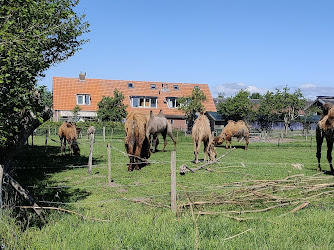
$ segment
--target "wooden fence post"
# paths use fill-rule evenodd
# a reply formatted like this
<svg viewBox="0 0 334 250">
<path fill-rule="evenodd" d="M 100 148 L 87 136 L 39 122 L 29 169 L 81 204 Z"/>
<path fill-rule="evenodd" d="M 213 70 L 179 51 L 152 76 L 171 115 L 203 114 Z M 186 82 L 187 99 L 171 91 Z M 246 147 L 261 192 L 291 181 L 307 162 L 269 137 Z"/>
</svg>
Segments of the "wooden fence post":
<svg viewBox="0 0 334 250">
<path fill-rule="evenodd" d="M 111 179 L 111 154 L 110 143 L 107 144 L 108 161 L 108 185 L 111 185 L 112 180 Z"/>
<path fill-rule="evenodd" d="M 171 208 L 172 212 L 176 213 L 177 208 L 176 205 L 176 151 L 171 151 Z"/>
<path fill-rule="evenodd" d="M 47 143 L 48 135 L 48 131 L 46 128 L 45 133 L 45 145 L 44 152 L 48 151 L 47 150 Z"/>
<path fill-rule="evenodd" d="M 114 129 L 112 127 L 111 130 L 111 141 L 112 141 Z"/>
<path fill-rule="evenodd" d="M 91 134 L 90 137 L 90 151 L 89 155 L 88 168 L 88 172 L 90 176 L 91 174 L 92 168 L 92 164 L 93 150 L 94 138 L 94 134 Z"/>
<path fill-rule="evenodd" d="M 103 127 L 103 140 L 105 143 L 105 127 Z"/>
</svg>

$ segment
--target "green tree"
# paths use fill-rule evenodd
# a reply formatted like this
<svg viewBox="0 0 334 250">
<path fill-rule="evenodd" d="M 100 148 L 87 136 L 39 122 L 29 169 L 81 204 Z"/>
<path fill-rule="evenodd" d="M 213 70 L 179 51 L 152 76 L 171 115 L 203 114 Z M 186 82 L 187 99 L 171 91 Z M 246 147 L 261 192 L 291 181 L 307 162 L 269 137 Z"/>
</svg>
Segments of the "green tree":
<svg viewBox="0 0 334 250">
<path fill-rule="evenodd" d="M 76 123 L 78 115 L 78 113 L 83 109 L 78 105 L 77 105 L 71 110 L 73 114 L 73 121 L 75 121 Z"/>
<path fill-rule="evenodd" d="M 285 133 L 285 135 L 287 135 L 288 129 L 290 126 L 292 121 L 296 120 L 299 116 L 299 111 L 304 108 L 306 103 L 306 99 L 303 96 L 300 89 L 297 89 L 293 94 L 289 93 L 290 88 L 286 87 L 288 86 L 284 87 L 282 91 L 278 89 L 276 89 L 275 100 L 277 104 L 277 109 L 276 111 L 284 121 Z"/>
<path fill-rule="evenodd" d="M 227 98 L 226 102 L 217 104 L 217 109 L 219 113 L 227 115 L 229 118 L 235 121 L 240 120 L 246 120 L 246 122 L 250 122 L 250 120 L 252 120 L 254 112 L 253 111 L 253 106 L 250 101 L 249 97 L 250 93 L 247 91 L 242 89 L 233 97 L 231 97 Z"/>
<path fill-rule="evenodd" d="M 127 110 L 126 112 L 127 105 L 123 105 L 124 95 L 116 89 L 114 91 L 114 97 L 106 96 L 104 96 L 98 104 L 99 110 L 98 108 L 97 114 L 98 118 L 102 121 L 122 121 L 127 115 Z"/>
<path fill-rule="evenodd" d="M 45 110 L 45 103 L 42 99 L 43 93 L 37 86 L 37 79 L 43 76 L 44 71 L 57 63 L 61 62 L 74 55 L 87 40 L 79 38 L 84 34 L 88 32 L 89 25 L 84 20 L 84 15 L 77 14 L 74 10 L 80 0 L 0 0 L 0 98 L 1 102 L 0 109 L 0 163 L 9 155 L 5 152 L 12 147 L 17 149 L 26 139 L 27 135 L 37 127 L 44 120 L 50 117 L 50 110 Z"/>
<path fill-rule="evenodd" d="M 253 93 L 248 97 L 251 99 L 261 99 L 261 94 L 259 93 Z"/>
<path fill-rule="evenodd" d="M 179 103 L 178 109 L 183 111 L 185 114 L 187 118 L 188 122 L 188 129 L 189 131 L 192 127 L 194 122 L 197 116 L 196 113 L 200 113 L 205 111 L 205 106 L 201 103 L 203 102 L 207 100 L 207 99 L 203 91 L 197 88 L 194 88 L 191 95 L 190 96 L 182 97 L 178 99 L 178 105 Z"/>
<path fill-rule="evenodd" d="M 263 95 L 260 99 L 260 105 L 256 113 L 258 121 L 261 127 L 261 129 L 270 130 L 272 126 L 273 121 L 278 118 L 277 117 L 277 113 L 274 111 L 277 110 L 277 105 L 275 95 L 272 91 L 267 91 L 267 93 Z"/>
</svg>

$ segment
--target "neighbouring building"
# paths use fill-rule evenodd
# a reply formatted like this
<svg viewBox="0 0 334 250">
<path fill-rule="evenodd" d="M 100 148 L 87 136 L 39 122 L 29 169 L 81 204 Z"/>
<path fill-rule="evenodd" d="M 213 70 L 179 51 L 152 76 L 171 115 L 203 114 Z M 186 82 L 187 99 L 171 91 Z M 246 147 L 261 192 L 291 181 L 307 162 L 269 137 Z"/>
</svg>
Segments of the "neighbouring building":
<svg viewBox="0 0 334 250">
<path fill-rule="evenodd" d="M 116 80 L 92 79 L 86 79 L 84 74 L 80 74 L 78 78 L 53 77 L 53 99 L 54 121 L 65 120 L 71 119 L 73 115 L 72 111 L 77 104 L 81 109 L 77 117 L 81 120 L 96 120 L 98 107 L 97 105 L 103 96 L 113 96 L 115 88 L 125 95 L 124 104 L 128 106 L 127 111 L 130 112 L 136 110 L 148 115 L 151 109 L 156 115 L 161 109 L 166 117 L 171 123 L 174 128 L 187 129 L 187 124 L 184 113 L 177 109 L 178 102 L 176 101 L 181 97 L 191 95 L 193 89 L 198 88 L 203 91 L 207 98 L 207 101 L 203 103 L 207 111 L 211 111 L 216 112 L 216 107 L 213 100 L 208 84 L 182 83 L 172 83 L 158 82 L 138 81 Z"/>
</svg>

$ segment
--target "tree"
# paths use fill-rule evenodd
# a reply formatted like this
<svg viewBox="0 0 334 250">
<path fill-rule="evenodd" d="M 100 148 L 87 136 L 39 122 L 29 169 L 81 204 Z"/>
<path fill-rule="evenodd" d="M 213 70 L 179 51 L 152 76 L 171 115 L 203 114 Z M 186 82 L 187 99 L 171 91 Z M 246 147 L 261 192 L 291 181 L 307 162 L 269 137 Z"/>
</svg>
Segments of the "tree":
<svg viewBox="0 0 334 250">
<path fill-rule="evenodd" d="M 189 131 L 192 127 L 194 122 L 197 116 L 196 113 L 204 112 L 205 110 L 205 106 L 201 103 L 203 102 L 207 100 L 207 99 L 203 91 L 198 88 L 194 88 L 191 95 L 190 96 L 182 97 L 178 99 L 178 105 L 179 103 L 178 109 L 183 111 L 185 114 L 188 121 L 188 129 Z"/>
<path fill-rule="evenodd" d="M 248 97 L 251 99 L 261 99 L 261 94 L 259 93 L 253 93 Z"/>
<path fill-rule="evenodd" d="M 44 71 L 57 63 L 61 62 L 74 55 L 87 40 L 79 38 L 82 34 L 89 32 L 89 24 L 84 21 L 84 15 L 77 14 L 74 10 L 75 6 L 80 2 L 77 0 L 0 0 L 0 98 L 1 102 L 0 109 L 0 165 L 10 154 L 5 153 L 9 150 L 14 152 L 25 141 L 27 136 L 46 119 L 50 118 L 50 110 L 45 109 L 45 103 L 42 99 L 43 94 L 43 90 L 37 87 L 37 79 L 43 76 Z"/>
<path fill-rule="evenodd" d="M 98 104 L 99 110 L 98 108 L 97 114 L 98 118 L 102 121 L 122 121 L 127 115 L 127 110 L 126 112 L 127 105 L 123 105 L 124 95 L 116 89 L 114 91 L 114 97 L 106 96 L 104 96 Z"/>
<path fill-rule="evenodd" d="M 260 105 L 256 113 L 258 121 L 261 127 L 261 129 L 270 130 L 273 122 L 277 117 L 275 110 L 277 110 L 277 105 L 274 93 L 270 91 L 267 91 L 267 93 L 263 95 L 260 99 Z"/>
<path fill-rule="evenodd" d="M 275 100 L 277 104 L 277 109 L 276 111 L 281 117 L 284 121 L 285 133 L 286 136 L 291 123 L 291 122 L 299 117 L 299 111 L 304 108 L 306 103 L 306 99 L 303 96 L 300 89 L 297 89 L 293 94 L 289 93 L 290 88 L 286 87 L 288 86 L 284 87 L 282 91 L 278 89 L 276 89 Z"/>
<path fill-rule="evenodd" d="M 83 109 L 78 105 L 77 105 L 71 110 L 73 114 L 73 121 L 76 122 L 77 121 L 78 113 Z"/>
<path fill-rule="evenodd" d="M 253 111 L 253 107 L 250 101 L 249 97 L 250 93 L 247 91 L 242 89 L 233 97 L 231 97 L 227 98 L 226 102 L 217 104 L 217 109 L 219 113 L 227 115 L 231 119 L 235 121 L 241 120 L 245 120 L 249 122 L 251 120 L 254 113 Z"/>
</svg>

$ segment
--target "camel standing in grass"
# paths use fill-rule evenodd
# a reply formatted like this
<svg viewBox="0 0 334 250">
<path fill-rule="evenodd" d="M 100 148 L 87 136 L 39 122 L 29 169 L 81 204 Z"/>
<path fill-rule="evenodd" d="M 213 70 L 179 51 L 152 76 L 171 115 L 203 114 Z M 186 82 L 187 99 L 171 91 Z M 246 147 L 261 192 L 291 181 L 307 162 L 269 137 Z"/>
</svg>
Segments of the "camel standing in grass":
<svg viewBox="0 0 334 250">
<path fill-rule="evenodd" d="M 80 155 L 80 149 L 77 142 L 77 134 L 76 127 L 73 123 L 69 122 L 63 122 L 63 124 L 59 127 L 58 134 L 60 139 L 61 145 L 61 155 L 63 155 L 63 150 L 65 155 L 66 153 L 66 142 L 67 140 L 69 150 L 71 155 L 77 156 Z"/>
<path fill-rule="evenodd" d="M 125 146 L 130 162 L 128 167 L 128 171 L 133 171 L 134 169 L 138 170 L 142 168 L 143 166 L 147 165 L 147 160 L 150 156 L 150 143 L 149 139 L 146 135 L 147 122 L 148 118 L 144 115 L 140 113 L 135 112 L 131 112 L 126 118 L 125 127 L 125 131 L 126 135 L 124 140 L 125 142 Z"/>
<path fill-rule="evenodd" d="M 153 149 L 152 153 L 157 151 L 158 141 L 158 136 L 161 132 L 161 134 L 164 140 L 164 144 L 162 152 L 163 151 L 164 151 L 167 144 L 167 141 L 166 136 L 168 135 L 172 140 L 174 144 L 174 150 L 176 150 L 176 141 L 173 136 L 172 130 L 172 126 L 171 125 L 163 114 L 161 110 L 160 111 L 158 115 L 154 115 L 153 111 L 151 109 L 148 122 L 147 129 L 147 136 L 149 139 L 152 134 L 153 136 Z"/>
<path fill-rule="evenodd" d="M 216 157 L 216 151 L 214 147 L 214 144 L 211 132 L 209 119 L 203 114 L 199 114 L 201 115 L 195 120 L 194 125 L 192 129 L 192 135 L 194 146 L 195 163 L 197 164 L 199 162 L 198 160 L 198 156 L 202 140 L 204 144 L 204 161 L 206 161 L 206 155 L 208 155 L 208 160 L 209 160 L 213 161 Z"/>
<path fill-rule="evenodd" d="M 244 121 L 240 120 L 237 122 L 235 122 L 231 120 L 229 120 L 227 125 L 225 127 L 220 135 L 214 138 L 215 144 L 215 145 L 219 145 L 226 141 L 226 150 L 228 147 L 228 141 L 230 144 L 230 149 L 232 146 L 232 137 L 236 137 L 239 139 L 244 138 L 246 142 L 245 149 L 246 150 L 248 149 L 249 139 L 249 131 Z"/>
<path fill-rule="evenodd" d="M 331 171 L 331 174 L 334 175 L 334 171 L 332 161 L 332 152 L 334 140 L 334 109 L 333 104 L 329 110 L 324 110 L 329 107 L 331 106 L 329 105 L 325 106 L 324 104 L 324 108 L 323 112 L 324 116 L 322 118 L 318 123 L 316 127 L 316 132 L 317 150 L 316 155 L 318 162 L 318 170 L 321 171 L 321 167 L 320 163 L 321 157 L 321 149 L 324 137 L 325 139 L 326 137 L 327 147 L 327 159 L 329 163 Z"/>
</svg>

